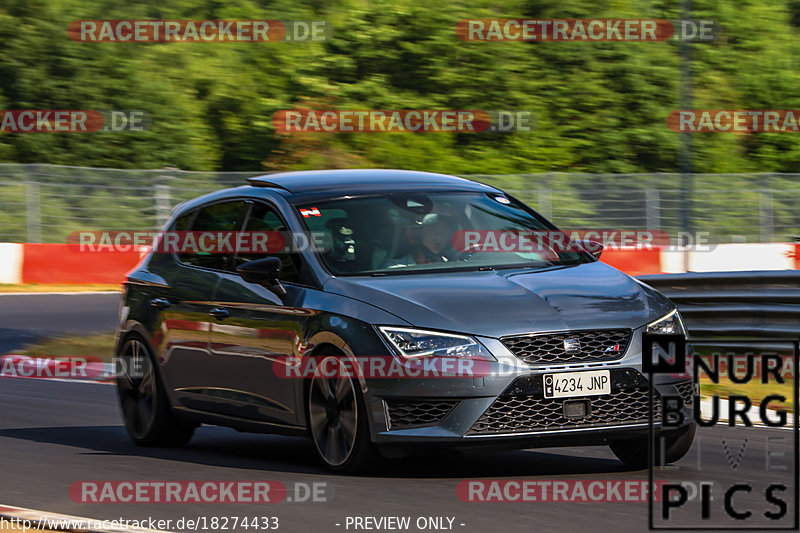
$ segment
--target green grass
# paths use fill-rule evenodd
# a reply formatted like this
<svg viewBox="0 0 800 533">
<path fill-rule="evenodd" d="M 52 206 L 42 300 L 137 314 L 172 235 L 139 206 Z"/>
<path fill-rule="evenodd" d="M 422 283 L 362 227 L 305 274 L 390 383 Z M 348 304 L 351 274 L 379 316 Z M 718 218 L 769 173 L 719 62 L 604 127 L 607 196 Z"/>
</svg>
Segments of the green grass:
<svg viewBox="0 0 800 533">
<path fill-rule="evenodd" d="M 754 405 L 758 405 L 764 397 L 773 394 L 778 394 L 786 397 L 785 408 L 790 411 L 794 409 L 793 393 L 795 378 L 788 376 L 784 376 L 784 383 L 777 383 L 772 375 L 766 384 L 761 383 L 761 377 L 756 375 L 747 383 L 739 384 L 733 383 L 722 371 L 718 383 L 713 383 L 704 372 L 700 372 L 700 388 L 701 396 L 708 397 L 714 395 L 726 398 L 732 395 L 741 395 L 749 397 Z M 730 349 L 725 346 L 704 346 L 696 348 L 696 352 L 702 356 L 709 356 L 715 352 L 722 354 L 731 352 L 740 356 L 745 352 L 740 348 Z M 771 406 L 776 406 L 781 404 L 771 402 Z M 736 340 L 734 337 L 728 340 Z"/>
<path fill-rule="evenodd" d="M 76 357 L 101 360 L 105 362 L 111 362 L 114 354 L 114 334 L 92 334 L 94 335 L 74 336 L 54 337 L 33 345 L 28 346 L 23 349 L 13 351 L 16 353 L 33 357 Z"/>
<path fill-rule="evenodd" d="M 783 384 L 779 384 L 772 381 L 766 384 L 762 384 L 760 380 L 754 380 L 750 382 L 742 384 L 735 384 L 721 377 L 720 383 L 716 384 L 705 378 L 701 378 L 700 383 L 700 388 L 701 396 L 708 397 L 715 395 L 726 398 L 732 395 L 744 395 L 751 399 L 752 403 L 756 405 L 760 404 L 762 399 L 767 396 L 773 394 L 780 394 L 787 398 L 787 401 L 783 404 L 788 411 L 794 411 L 793 392 L 794 380 L 786 379 Z M 781 406 L 776 402 L 771 402 L 769 406 Z"/>
</svg>

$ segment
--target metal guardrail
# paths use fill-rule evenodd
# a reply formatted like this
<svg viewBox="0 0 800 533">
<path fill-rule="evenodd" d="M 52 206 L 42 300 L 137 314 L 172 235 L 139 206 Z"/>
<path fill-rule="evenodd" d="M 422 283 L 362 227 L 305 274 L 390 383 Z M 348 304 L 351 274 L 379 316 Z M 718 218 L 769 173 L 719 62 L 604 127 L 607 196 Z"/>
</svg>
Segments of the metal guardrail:
<svg viewBox="0 0 800 533">
<path fill-rule="evenodd" d="M 800 271 L 747 271 L 743 272 L 722 272 L 646 275 L 637 278 L 663 293 L 677 305 L 691 337 L 710 337 L 782 339 L 796 339 L 800 337 Z"/>
<path fill-rule="evenodd" d="M 800 174 L 747 173 L 731 174 L 693 174 L 694 188 L 688 192 L 681 188 L 681 174 L 669 173 L 606 174 L 552 172 L 548 173 L 495 175 L 475 174 L 462 176 L 502 188 L 525 202 L 563 229 L 604 231 L 647 230 L 668 236 L 674 244 L 685 243 L 686 215 L 690 215 L 689 226 L 702 235 L 695 235 L 692 242 L 701 238 L 712 243 L 791 242 L 800 234 L 800 226 L 795 199 L 800 193 Z M 245 185 L 245 178 L 264 174 L 263 169 L 247 172 L 184 171 L 176 169 L 109 169 L 36 164 L 0 164 L 0 242 L 63 242 L 72 231 L 152 230 L 160 227 L 176 204 L 204 193 L 232 186 Z M 685 213 L 686 197 L 691 198 L 691 213 Z"/>
</svg>

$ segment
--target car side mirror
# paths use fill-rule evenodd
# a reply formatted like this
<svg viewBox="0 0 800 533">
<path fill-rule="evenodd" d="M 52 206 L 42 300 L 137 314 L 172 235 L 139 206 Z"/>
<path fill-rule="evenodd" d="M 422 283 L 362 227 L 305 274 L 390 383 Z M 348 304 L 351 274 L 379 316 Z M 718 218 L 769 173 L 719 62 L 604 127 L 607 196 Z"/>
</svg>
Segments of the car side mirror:
<svg viewBox="0 0 800 533">
<path fill-rule="evenodd" d="M 580 242 L 583 248 L 593 256 L 597 259 L 599 259 L 604 249 L 604 245 L 596 241 L 588 240 L 584 240 Z"/>
<path fill-rule="evenodd" d="M 242 264 L 237 267 L 237 271 L 244 281 L 261 285 L 272 291 L 280 297 L 286 296 L 286 291 L 279 279 L 281 268 L 281 260 L 276 257 L 269 257 L 250 261 Z"/>
</svg>

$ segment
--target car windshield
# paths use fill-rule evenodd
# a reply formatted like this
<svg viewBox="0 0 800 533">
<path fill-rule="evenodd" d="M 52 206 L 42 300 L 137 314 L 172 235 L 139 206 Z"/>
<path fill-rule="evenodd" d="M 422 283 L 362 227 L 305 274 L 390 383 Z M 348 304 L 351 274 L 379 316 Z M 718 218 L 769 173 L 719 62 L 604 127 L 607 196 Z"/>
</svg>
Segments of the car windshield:
<svg viewBox="0 0 800 533">
<path fill-rule="evenodd" d="M 447 193 L 388 194 L 384 196 L 338 199 L 298 207 L 309 232 L 327 244 L 319 253 L 328 269 L 335 275 L 379 275 L 416 273 L 447 270 L 473 270 L 521 267 L 540 268 L 581 263 L 587 256 L 575 243 L 565 246 L 558 236 L 567 237 L 523 205 L 499 193 Z"/>
</svg>

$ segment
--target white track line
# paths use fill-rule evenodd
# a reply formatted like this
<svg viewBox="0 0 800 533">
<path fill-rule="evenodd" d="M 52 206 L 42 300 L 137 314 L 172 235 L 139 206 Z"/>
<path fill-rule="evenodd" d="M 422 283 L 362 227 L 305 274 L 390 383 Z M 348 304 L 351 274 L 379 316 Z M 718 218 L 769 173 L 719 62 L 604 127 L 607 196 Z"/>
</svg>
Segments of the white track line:
<svg viewBox="0 0 800 533">
<path fill-rule="evenodd" d="M 50 530 L 71 531 L 86 533 L 167 533 L 157 530 L 127 527 L 113 527 L 113 521 L 78 517 L 12 506 L 0 505 L 0 520 L 6 519 L 7 524 L 16 525 L 17 529 L 23 530 L 23 524 L 30 528 Z"/>
<path fill-rule="evenodd" d="M 121 294 L 121 291 L 74 291 L 72 292 L 0 292 L 0 296 L 24 296 L 47 295 L 81 295 L 104 294 Z"/>
</svg>

